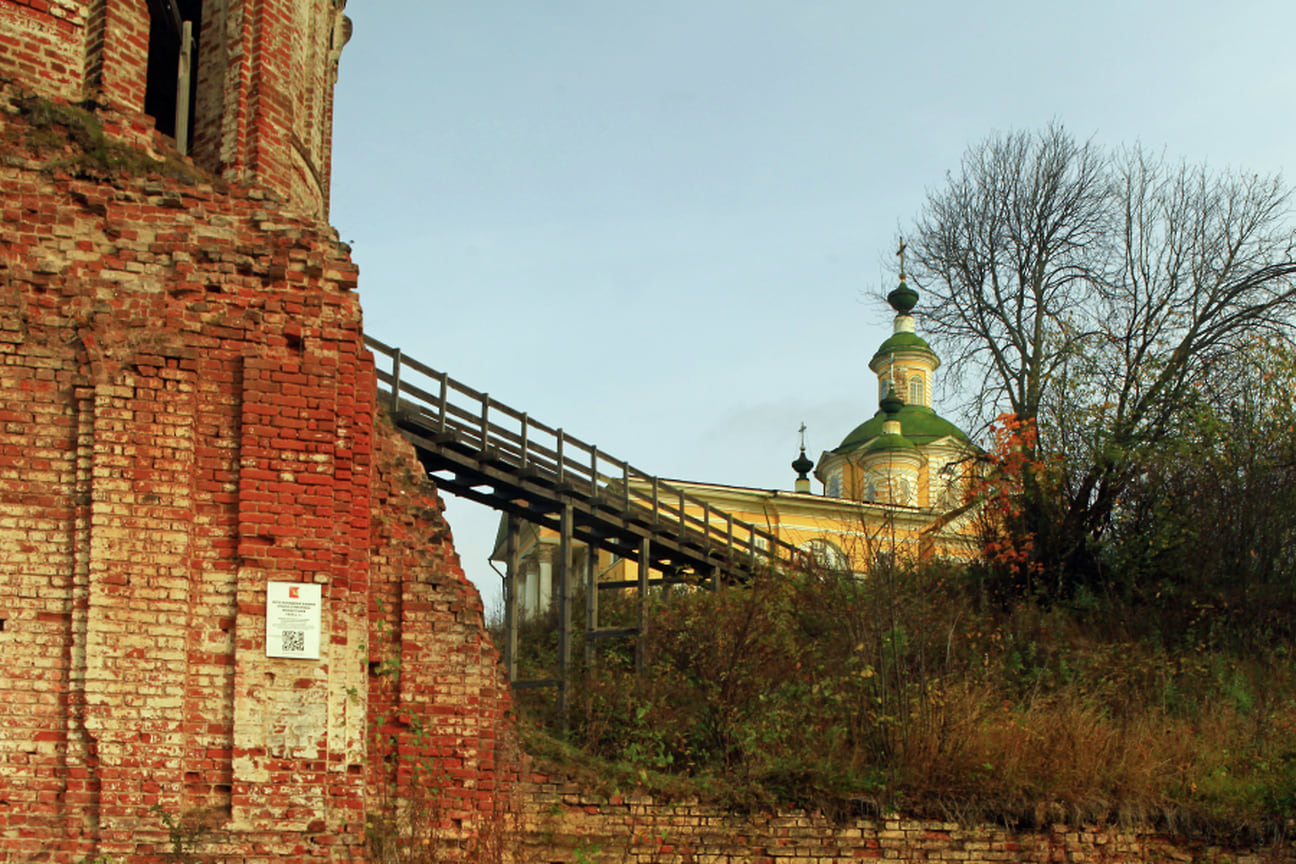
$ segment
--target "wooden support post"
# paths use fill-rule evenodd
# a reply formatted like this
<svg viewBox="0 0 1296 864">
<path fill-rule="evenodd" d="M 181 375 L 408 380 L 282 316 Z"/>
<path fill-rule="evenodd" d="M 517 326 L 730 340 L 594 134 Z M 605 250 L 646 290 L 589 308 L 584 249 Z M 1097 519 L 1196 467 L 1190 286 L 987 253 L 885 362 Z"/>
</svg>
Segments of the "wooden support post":
<svg viewBox="0 0 1296 864">
<path fill-rule="evenodd" d="M 559 596 L 559 707 L 561 732 L 565 736 L 568 728 L 570 691 L 569 677 L 571 653 L 572 595 L 572 557 L 573 505 L 569 501 L 562 506 L 558 568 Z"/>
<path fill-rule="evenodd" d="M 177 73 L 177 88 L 175 112 L 175 137 L 178 153 L 182 156 L 188 155 L 189 141 L 188 131 L 190 114 L 190 92 L 193 64 L 193 50 L 194 46 L 192 21 L 184 21 L 181 25 L 181 37 Z"/>
<path fill-rule="evenodd" d="M 648 623 L 647 618 L 648 580 L 651 561 L 650 554 L 651 550 L 649 538 L 643 537 L 641 542 L 638 566 L 638 633 L 636 639 L 635 664 L 637 673 L 642 673 L 646 666 L 646 640 Z"/>
<path fill-rule="evenodd" d="M 586 545 L 586 637 L 584 647 L 585 674 L 588 681 L 592 681 L 596 661 L 595 644 L 595 632 L 599 626 L 597 571 L 597 549 L 592 545 Z"/>
<path fill-rule="evenodd" d="M 505 618 L 504 623 L 505 630 L 504 661 L 506 674 L 510 683 L 516 680 L 516 674 L 518 639 L 518 608 L 519 592 L 517 583 L 520 566 L 519 543 L 520 519 L 509 513 L 506 517 L 506 571 L 504 589 Z"/>
</svg>

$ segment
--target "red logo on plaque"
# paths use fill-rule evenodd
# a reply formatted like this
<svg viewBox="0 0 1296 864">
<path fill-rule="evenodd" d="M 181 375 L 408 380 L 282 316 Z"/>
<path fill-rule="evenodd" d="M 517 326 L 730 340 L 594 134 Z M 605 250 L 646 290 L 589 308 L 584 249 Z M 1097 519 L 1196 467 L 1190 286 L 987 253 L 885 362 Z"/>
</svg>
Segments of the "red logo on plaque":
<svg viewBox="0 0 1296 864">
<path fill-rule="evenodd" d="M 300 590 L 298 586 L 290 586 L 288 589 L 290 599 L 299 599 L 299 590 Z"/>
</svg>

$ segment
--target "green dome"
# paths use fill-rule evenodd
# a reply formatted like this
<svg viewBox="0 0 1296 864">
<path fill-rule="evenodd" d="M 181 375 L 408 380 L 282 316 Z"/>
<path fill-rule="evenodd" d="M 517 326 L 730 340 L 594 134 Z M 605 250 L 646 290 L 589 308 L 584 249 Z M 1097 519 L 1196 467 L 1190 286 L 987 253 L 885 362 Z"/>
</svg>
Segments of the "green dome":
<svg viewBox="0 0 1296 864">
<path fill-rule="evenodd" d="M 892 386 L 888 391 L 879 404 L 881 411 L 888 415 L 892 414 L 896 414 L 904 407 L 904 403 L 897 394 Z"/>
<path fill-rule="evenodd" d="M 902 450 L 917 450 L 916 445 L 901 434 L 884 434 L 869 442 L 864 449 L 866 453 Z"/>
<path fill-rule="evenodd" d="M 906 349 L 919 349 L 934 354 L 934 352 L 926 341 L 913 332 L 902 331 L 894 333 L 880 345 L 874 356 L 874 361 L 880 356 L 889 354 L 895 351 Z"/>
<path fill-rule="evenodd" d="M 919 298 L 918 292 L 908 286 L 902 276 L 898 287 L 887 295 L 887 302 L 900 314 L 908 314 L 915 306 Z"/>
<path fill-rule="evenodd" d="M 970 446 L 971 442 L 965 433 L 951 422 L 939 416 L 930 407 L 906 405 L 900 409 L 897 418 L 901 422 L 902 436 L 912 445 L 924 445 L 943 437 L 951 437 Z M 880 409 L 874 416 L 854 429 L 833 452 L 841 454 L 857 451 L 874 440 L 883 437 L 882 426 L 888 415 Z"/>
</svg>

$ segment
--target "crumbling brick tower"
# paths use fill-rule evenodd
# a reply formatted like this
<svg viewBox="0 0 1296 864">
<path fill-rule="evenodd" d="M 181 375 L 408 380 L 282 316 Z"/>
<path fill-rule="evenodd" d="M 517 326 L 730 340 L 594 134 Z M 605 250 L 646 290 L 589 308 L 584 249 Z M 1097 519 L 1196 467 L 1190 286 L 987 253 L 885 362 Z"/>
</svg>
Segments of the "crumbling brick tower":
<svg viewBox="0 0 1296 864">
<path fill-rule="evenodd" d="M 326 221 L 333 80 L 350 27 L 337 0 L 0 0 L 0 659 L 0 861 L 82 861 L 102 854 L 130 861 L 191 850 L 207 861 L 364 860 L 364 815 L 413 776 L 449 778 L 455 794 L 437 810 L 438 823 L 465 846 L 497 808 L 494 733 L 508 704 L 481 621 L 480 602 L 458 568 L 436 497 L 412 473 L 412 455 L 374 416 L 375 382 L 362 337 L 355 268 Z M 301 632 L 267 639 L 269 586 L 299 589 L 308 600 Z M 185 119 L 182 34 L 186 20 L 195 37 Z M 375 728 L 407 764 L 385 763 L 370 741 Z M 294 634 L 319 634 L 318 658 Z M 191 156 L 182 159 L 176 140 L 188 138 Z"/>
</svg>

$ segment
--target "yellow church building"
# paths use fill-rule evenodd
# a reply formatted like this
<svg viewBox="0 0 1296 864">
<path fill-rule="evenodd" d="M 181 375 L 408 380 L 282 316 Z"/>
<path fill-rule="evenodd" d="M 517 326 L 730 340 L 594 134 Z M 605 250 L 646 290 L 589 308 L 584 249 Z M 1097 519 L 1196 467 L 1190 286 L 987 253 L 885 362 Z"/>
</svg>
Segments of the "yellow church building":
<svg viewBox="0 0 1296 864">
<path fill-rule="evenodd" d="M 761 489 L 682 480 L 664 481 L 695 499 L 769 532 L 784 542 L 806 551 L 822 566 L 863 576 L 883 559 L 918 560 L 932 557 L 969 558 L 978 549 L 975 507 L 966 503 L 969 481 L 977 470 L 979 450 L 962 430 L 936 413 L 930 405 L 940 358 L 916 332 L 913 311 L 919 295 L 906 284 L 902 267 L 899 286 L 886 297 L 895 312 L 893 334 L 880 345 L 868 364 L 877 377 L 878 407 L 875 414 L 849 432 L 837 447 L 812 462 L 802 448 L 792 467 L 796 474 L 792 489 Z M 527 523 L 519 536 L 519 565 L 514 576 L 519 615 L 526 617 L 548 609 L 553 595 L 557 534 Z M 573 572 L 600 582 L 627 582 L 637 579 L 638 562 L 616 556 L 578 544 L 573 550 Z M 505 561 L 505 527 L 502 520 L 494 561 Z M 810 471 L 820 483 L 820 492 L 812 492 Z"/>
</svg>

